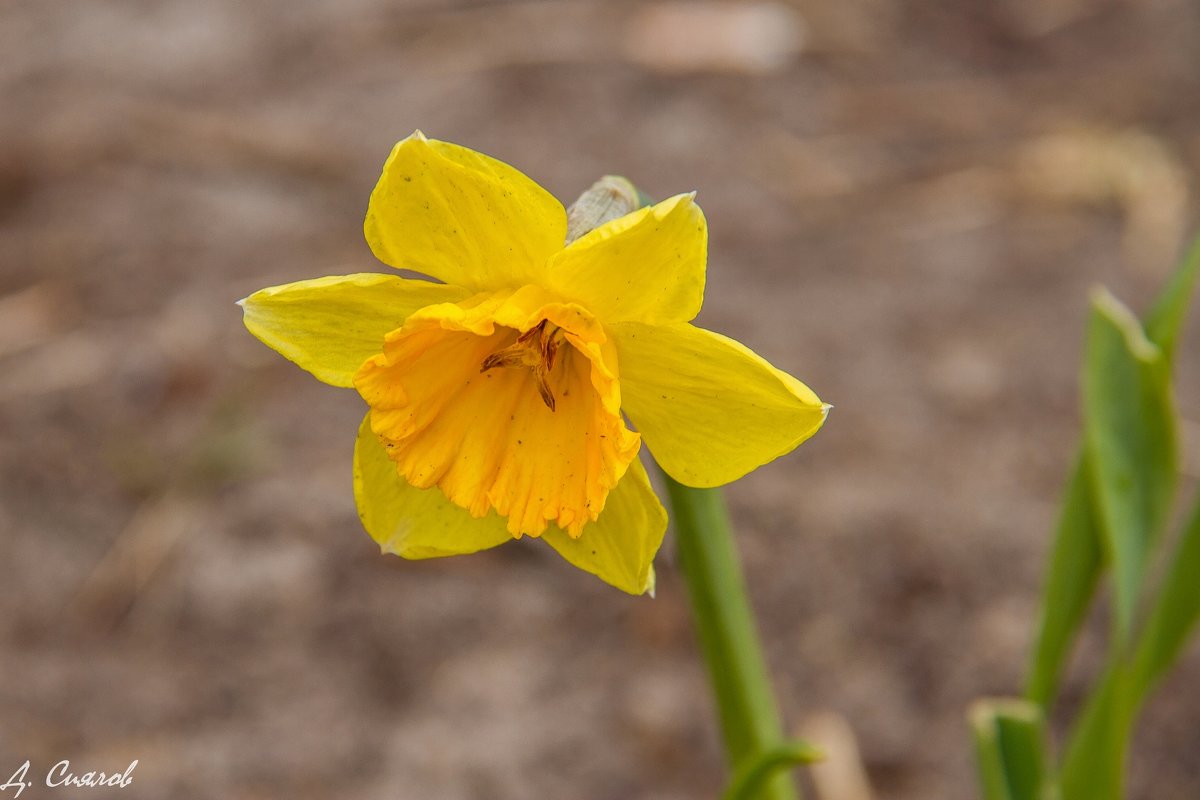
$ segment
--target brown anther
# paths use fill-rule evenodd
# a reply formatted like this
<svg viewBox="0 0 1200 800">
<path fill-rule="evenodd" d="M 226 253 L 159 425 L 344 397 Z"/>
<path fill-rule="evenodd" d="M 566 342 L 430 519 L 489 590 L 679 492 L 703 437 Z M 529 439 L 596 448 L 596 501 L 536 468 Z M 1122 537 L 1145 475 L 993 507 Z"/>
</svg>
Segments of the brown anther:
<svg viewBox="0 0 1200 800">
<path fill-rule="evenodd" d="M 534 373 L 537 386 L 540 395 L 546 406 L 553 412 L 556 410 L 556 400 L 549 386 L 546 371 L 535 367 Z"/>
<path fill-rule="evenodd" d="M 548 408 L 553 412 L 556 407 L 556 401 L 549 385 L 549 376 L 556 360 L 560 340 L 559 329 L 544 319 L 536 326 L 520 335 L 514 343 L 488 356 L 482 363 L 480 369 L 481 373 L 497 367 L 526 367 L 532 370 L 539 394 Z"/>
</svg>

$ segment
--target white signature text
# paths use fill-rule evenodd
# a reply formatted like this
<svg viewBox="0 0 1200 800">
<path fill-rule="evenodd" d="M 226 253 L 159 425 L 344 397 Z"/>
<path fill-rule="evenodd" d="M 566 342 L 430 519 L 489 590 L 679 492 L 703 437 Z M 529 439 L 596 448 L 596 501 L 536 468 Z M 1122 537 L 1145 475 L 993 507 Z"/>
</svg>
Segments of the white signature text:
<svg viewBox="0 0 1200 800">
<path fill-rule="evenodd" d="M 78 773 L 72 771 L 70 761 L 64 758 L 55 764 L 45 775 L 45 786 L 50 787 L 67 787 L 78 788 L 101 787 L 127 787 L 133 782 L 132 774 L 138 763 L 135 758 L 124 771 L 119 773 L 109 773 L 94 770 Z M 20 797 L 21 793 L 34 783 L 29 779 L 30 761 L 26 760 L 0 788 L 0 794 L 15 789 L 13 800 Z"/>
</svg>

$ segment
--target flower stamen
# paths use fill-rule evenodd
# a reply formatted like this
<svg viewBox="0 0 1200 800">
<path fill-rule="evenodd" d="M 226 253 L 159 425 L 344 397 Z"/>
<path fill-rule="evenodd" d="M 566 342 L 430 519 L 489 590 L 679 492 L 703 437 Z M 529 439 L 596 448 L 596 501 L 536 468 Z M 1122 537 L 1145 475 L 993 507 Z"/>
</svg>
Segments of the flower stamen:
<svg viewBox="0 0 1200 800">
<path fill-rule="evenodd" d="M 555 397 L 549 385 L 549 376 L 554 366 L 559 346 L 562 339 L 561 329 L 547 320 L 543 320 L 539 324 L 519 336 L 514 343 L 489 355 L 480 366 L 481 373 L 497 367 L 527 367 L 533 372 L 538 391 L 545 405 L 553 412 L 556 407 Z"/>
</svg>

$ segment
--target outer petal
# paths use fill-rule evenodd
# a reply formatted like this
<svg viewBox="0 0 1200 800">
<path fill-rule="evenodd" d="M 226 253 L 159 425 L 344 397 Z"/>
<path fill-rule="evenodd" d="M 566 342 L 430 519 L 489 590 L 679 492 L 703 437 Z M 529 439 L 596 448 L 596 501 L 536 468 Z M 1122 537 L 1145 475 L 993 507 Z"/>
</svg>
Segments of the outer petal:
<svg viewBox="0 0 1200 800">
<path fill-rule="evenodd" d="M 563 247 L 567 219 L 562 204 L 532 180 L 504 163 L 459 146 L 428 140 L 418 132 L 395 145 L 371 197 L 364 227 L 366 238 L 377 258 L 394 267 L 414 270 L 453 284 L 481 291 L 541 282 L 549 256 Z"/>
<path fill-rule="evenodd" d="M 596 521 L 585 527 L 580 538 L 572 538 L 558 526 L 548 527 L 541 537 L 571 564 L 630 594 L 639 595 L 654 589 L 653 559 L 661 544 L 667 525 L 667 514 L 651 487 L 646 471 L 639 460 L 635 459 L 618 485 L 609 495 L 605 508 Z"/>
<path fill-rule="evenodd" d="M 352 387 L 352 377 L 367 358 L 382 352 L 385 334 L 401 326 L 408 314 L 428 305 L 459 301 L 470 294 L 466 289 L 377 273 L 361 273 L 309 280 L 263 289 L 238 302 L 243 308 L 245 325 L 256 337 L 324 382 L 343 387 Z"/>
<path fill-rule="evenodd" d="M 701 210 L 693 201 L 694 193 L 679 195 L 606 223 L 574 242 L 551 260 L 549 281 L 560 293 L 578 301 L 607 322 L 636 321 L 655 323 L 684 322 L 693 319 L 700 310 L 703 298 L 707 247 L 707 225 Z"/>
<path fill-rule="evenodd" d="M 384 551 L 409 559 L 421 559 L 470 553 L 493 547 L 513 538 L 505 528 L 505 520 L 493 512 L 481 518 L 474 518 L 464 509 L 449 502 L 438 488 L 423 490 L 410 486 L 397 473 L 396 466 L 388 457 L 377 436 L 370 430 L 369 415 L 359 428 L 354 457 L 354 491 L 359 515 L 366 530 Z"/>
<path fill-rule="evenodd" d="M 734 481 L 757 467 L 791 451 L 821 428 L 829 408 L 807 386 L 771 365 L 737 341 L 685 323 L 665 326 L 624 323 L 611 326 L 620 364 L 623 406 L 660 466 L 677 481 L 693 487 L 711 487 Z"/>
</svg>

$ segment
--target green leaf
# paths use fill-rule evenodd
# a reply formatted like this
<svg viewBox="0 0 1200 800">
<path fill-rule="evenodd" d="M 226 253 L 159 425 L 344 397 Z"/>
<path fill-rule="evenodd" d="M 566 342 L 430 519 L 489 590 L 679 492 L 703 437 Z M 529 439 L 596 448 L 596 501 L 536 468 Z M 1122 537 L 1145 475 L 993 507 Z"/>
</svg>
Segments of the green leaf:
<svg viewBox="0 0 1200 800">
<path fill-rule="evenodd" d="M 1099 524 L 1093 510 L 1088 463 L 1085 451 L 1081 451 L 1066 489 L 1040 608 L 1040 619 L 1025 692 L 1026 697 L 1048 711 L 1056 692 L 1060 673 L 1076 631 L 1085 617 L 1104 565 Z"/>
<path fill-rule="evenodd" d="M 1047 767 L 1047 741 L 1044 718 L 1041 708 L 1033 702 L 1016 699 L 980 700 L 974 704 L 969 715 L 974 735 L 979 773 L 983 788 L 985 800 L 1044 800 L 1052 796 Z"/>
<path fill-rule="evenodd" d="M 1061 776 L 1064 800 L 1121 800 L 1127 747 L 1138 710 L 1157 681 L 1177 657 L 1200 616 L 1200 507 L 1199 503 L 1175 551 L 1171 567 L 1138 643 L 1131 667 L 1119 660 L 1111 665 L 1099 687 L 1090 698 L 1068 748 Z"/>
<path fill-rule="evenodd" d="M 1085 438 L 1093 496 L 1114 578 L 1115 633 L 1108 671 L 1098 688 L 1091 695 L 1068 747 L 1061 776 L 1065 800 L 1119 800 L 1123 793 L 1126 754 L 1140 696 L 1128 662 L 1136 612 L 1150 554 L 1168 518 L 1176 480 L 1175 414 L 1171 398 L 1169 365 L 1162 351 L 1148 339 L 1133 315 L 1106 291 L 1094 293 L 1084 380 Z M 1174 328 L 1167 324 L 1159 332 L 1169 336 Z"/>
<path fill-rule="evenodd" d="M 1191 518 L 1182 535 L 1170 562 L 1170 567 L 1138 642 L 1134 661 L 1132 681 L 1135 701 L 1140 702 L 1178 657 L 1200 618 L 1200 502 L 1198 502 Z"/>
<path fill-rule="evenodd" d="M 1168 363 L 1172 363 L 1176 343 L 1182 328 L 1194 289 L 1200 277 L 1200 236 L 1198 236 L 1190 248 L 1183 261 L 1173 274 L 1167 285 L 1146 317 L 1145 326 L 1147 337 L 1162 350 Z"/>
<path fill-rule="evenodd" d="M 1089 457 L 1085 447 L 1081 447 L 1074 471 L 1068 482 L 1043 596 L 1040 619 L 1025 694 L 1048 711 L 1055 695 L 1060 674 L 1077 631 L 1085 617 L 1099 579 L 1107 565 L 1103 548 L 1103 535 L 1091 495 L 1091 479 L 1086 473 Z M 1200 277 L 1200 238 L 1198 236 L 1146 317 L 1147 338 L 1161 349 L 1168 368 L 1173 362 L 1175 345 L 1183 325 L 1192 294 Z"/>
<path fill-rule="evenodd" d="M 722 796 L 722 800 L 755 800 L 768 780 L 780 771 L 797 765 L 814 763 L 824 759 L 824 754 L 812 745 L 799 740 L 792 740 L 765 751 L 757 756 L 745 760 L 742 766 L 738 768 L 727 790 Z"/>
<path fill-rule="evenodd" d="M 1084 380 L 1085 440 L 1094 499 L 1114 577 L 1115 625 L 1117 648 L 1123 650 L 1129 641 L 1150 551 L 1168 516 L 1176 482 L 1175 414 L 1171 398 L 1169 368 L 1161 350 L 1147 339 L 1137 319 L 1107 291 L 1100 289 L 1093 294 Z"/>
<path fill-rule="evenodd" d="M 1063 800 L 1122 800 L 1127 748 L 1135 712 L 1128 671 L 1119 664 L 1110 668 L 1099 687 L 1093 691 L 1068 746 L 1060 776 Z"/>
</svg>

